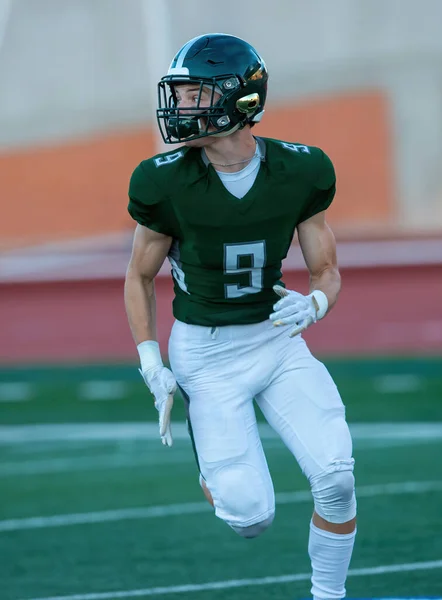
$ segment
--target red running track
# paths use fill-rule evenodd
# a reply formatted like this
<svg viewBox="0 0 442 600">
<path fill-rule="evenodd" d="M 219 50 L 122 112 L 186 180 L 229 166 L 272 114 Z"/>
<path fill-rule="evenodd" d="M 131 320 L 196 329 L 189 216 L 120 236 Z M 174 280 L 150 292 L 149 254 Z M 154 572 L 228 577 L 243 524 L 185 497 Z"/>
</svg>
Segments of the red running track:
<svg viewBox="0 0 442 600">
<path fill-rule="evenodd" d="M 5 363 L 128 361 L 136 361 L 137 357 L 126 320 L 123 301 L 123 280 L 97 280 L 67 282 L 4 284 L 0 287 L 0 362 Z M 423 353 L 442 353 L 442 267 L 437 265 L 390 268 L 342 269 L 343 288 L 337 305 L 326 319 L 309 329 L 305 337 L 312 351 L 319 354 L 341 354 L 364 353 L 376 354 Z M 170 278 L 163 277 L 156 283 L 160 342 L 163 352 L 167 351 L 167 341 L 173 318 L 171 313 L 172 285 Z M 307 277 L 304 272 L 286 272 L 285 280 L 287 287 L 307 292 Z"/>
</svg>

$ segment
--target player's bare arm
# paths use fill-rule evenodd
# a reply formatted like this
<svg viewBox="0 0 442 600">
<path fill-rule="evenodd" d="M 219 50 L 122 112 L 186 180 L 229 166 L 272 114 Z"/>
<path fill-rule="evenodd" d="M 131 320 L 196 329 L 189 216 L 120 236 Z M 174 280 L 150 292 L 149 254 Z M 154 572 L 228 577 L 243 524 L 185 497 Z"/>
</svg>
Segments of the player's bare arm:
<svg viewBox="0 0 442 600">
<path fill-rule="evenodd" d="M 166 258 L 172 242 L 172 238 L 137 224 L 135 231 L 131 258 L 127 270 L 125 284 L 125 305 L 128 318 L 133 337 L 137 345 L 147 340 L 157 340 L 156 329 L 156 309 L 154 280 Z"/>
<path fill-rule="evenodd" d="M 337 300 L 341 285 L 341 278 L 338 269 L 336 251 L 336 243 L 334 235 L 325 218 L 325 211 L 321 211 L 315 215 L 298 225 L 298 238 L 305 262 L 310 274 L 310 294 L 316 290 L 320 290 L 327 296 L 328 306 L 327 313 L 333 306 Z"/>
<path fill-rule="evenodd" d="M 276 284 L 273 289 L 281 299 L 274 306 L 274 312 L 269 316 L 276 326 L 296 325 L 290 334 L 290 338 L 296 336 L 318 320 L 323 318 L 335 303 L 339 294 L 341 282 L 337 263 L 335 238 L 325 219 L 325 211 L 321 211 L 297 225 L 298 235 L 301 248 L 310 276 L 310 293 L 306 296 L 295 291 L 288 290 Z"/>
<path fill-rule="evenodd" d="M 163 365 L 157 340 L 156 329 L 156 307 L 154 281 L 169 251 L 172 242 L 172 238 L 138 224 L 135 230 L 132 253 L 127 271 L 125 283 L 125 306 L 132 334 L 135 340 L 140 358 L 141 367 L 140 371 L 146 384 L 155 398 L 155 405 L 159 413 L 160 438 L 165 446 L 172 446 L 172 438 L 170 426 L 170 415 L 173 404 L 173 394 L 176 389 L 176 382 L 172 372 Z"/>
</svg>

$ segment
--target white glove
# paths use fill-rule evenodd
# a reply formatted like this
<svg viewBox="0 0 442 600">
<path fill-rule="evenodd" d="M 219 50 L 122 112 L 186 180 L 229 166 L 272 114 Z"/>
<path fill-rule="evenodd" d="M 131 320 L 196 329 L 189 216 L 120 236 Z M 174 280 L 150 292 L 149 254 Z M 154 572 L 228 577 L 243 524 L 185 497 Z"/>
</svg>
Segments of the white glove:
<svg viewBox="0 0 442 600">
<path fill-rule="evenodd" d="M 309 295 L 305 296 L 298 292 L 286 289 L 276 284 L 273 289 L 282 299 L 277 302 L 273 307 L 274 311 L 269 317 L 275 326 L 296 325 L 289 335 L 292 337 L 296 336 L 318 320 L 324 317 L 328 308 L 328 302 L 327 297 L 321 290 L 316 290 Z"/>
<path fill-rule="evenodd" d="M 171 412 L 173 405 L 174 394 L 177 388 L 176 380 L 172 372 L 163 365 L 159 349 L 158 341 L 145 341 L 137 346 L 141 363 L 141 367 L 139 370 L 145 382 L 155 399 L 155 406 L 159 413 L 159 430 L 162 443 L 167 446 L 172 446 L 173 442 L 170 423 L 171 419 Z"/>
</svg>

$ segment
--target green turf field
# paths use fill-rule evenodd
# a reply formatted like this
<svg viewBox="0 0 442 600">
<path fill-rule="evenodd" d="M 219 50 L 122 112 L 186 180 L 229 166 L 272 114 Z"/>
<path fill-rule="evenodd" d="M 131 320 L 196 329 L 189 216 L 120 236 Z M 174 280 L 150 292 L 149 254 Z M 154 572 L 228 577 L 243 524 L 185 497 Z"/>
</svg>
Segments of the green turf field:
<svg viewBox="0 0 442 600">
<path fill-rule="evenodd" d="M 117 366 L 70 369 L 2 370 L 0 374 L 0 600 L 67 597 L 71 600 L 112 600 L 122 598 L 178 597 L 184 600 L 197 598 L 248 600 L 309 598 L 307 543 L 308 523 L 312 508 L 306 485 L 293 458 L 263 424 L 264 442 L 278 497 L 277 514 L 273 527 L 258 540 L 242 540 L 213 515 L 203 500 L 178 398 L 174 416 L 176 443 L 172 449 L 163 448 L 156 437 L 155 416 L 135 367 Z M 327 361 L 344 397 L 354 438 L 359 509 L 359 532 L 347 588 L 349 597 L 442 597 L 442 359 L 403 360 Z"/>
</svg>

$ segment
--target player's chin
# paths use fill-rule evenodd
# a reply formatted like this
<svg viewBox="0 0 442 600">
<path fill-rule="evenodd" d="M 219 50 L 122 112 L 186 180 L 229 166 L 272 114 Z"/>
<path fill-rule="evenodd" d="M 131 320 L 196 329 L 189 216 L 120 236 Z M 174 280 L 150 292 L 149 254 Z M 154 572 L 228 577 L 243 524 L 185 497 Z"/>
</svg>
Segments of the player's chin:
<svg viewBox="0 0 442 600">
<path fill-rule="evenodd" d="M 185 144 L 186 146 L 195 148 L 199 148 L 211 145 L 215 140 L 217 138 L 214 138 L 210 136 L 205 136 L 207 137 L 203 137 L 192 140 L 186 141 Z"/>
</svg>

